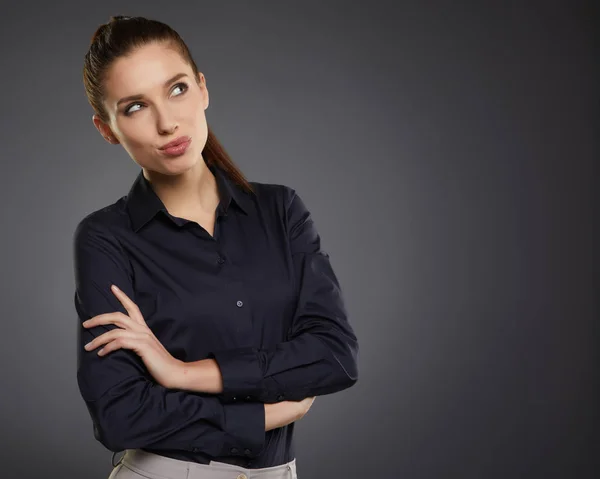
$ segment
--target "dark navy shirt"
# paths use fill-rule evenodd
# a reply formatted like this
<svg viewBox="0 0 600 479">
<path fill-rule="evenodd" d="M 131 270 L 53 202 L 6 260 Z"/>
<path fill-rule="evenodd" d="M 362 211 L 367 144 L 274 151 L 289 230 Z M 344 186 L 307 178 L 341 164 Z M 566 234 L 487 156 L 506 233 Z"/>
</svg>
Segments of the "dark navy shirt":
<svg viewBox="0 0 600 479">
<path fill-rule="evenodd" d="M 264 404 L 334 393 L 352 386 L 357 380 L 358 341 L 349 322 L 340 287 L 307 207 L 294 189 L 283 185 L 251 182 L 255 192 L 244 191 L 219 166 L 209 166 L 217 181 L 220 202 L 217 208 L 213 237 L 197 222 L 171 215 L 140 171 L 128 194 L 112 204 L 90 213 L 78 223 L 73 237 L 75 286 L 74 302 L 78 317 L 78 386 L 92 419 L 95 438 L 113 452 L 138 448 L 169 457 L 206 464 L 213 460 L 253 468 L 264 468 L 294 460 L 293 424 L 265 432 Z M 213 394 L 165 388 L 155 381 L 136 352 L 122 348 L 98 357 L 97 350 L 86 351 L 83 346 L 94 338 L 118 326 L 111 324 L 85 329 L 80 322 L 103 313 L 119 311 L 128 314 L 109 286 L 115 284 L 137 304 L 148 326 L 172 356 L 187 363 L 214 357 L 223 375 L 223 393 Z"/>
</svg>

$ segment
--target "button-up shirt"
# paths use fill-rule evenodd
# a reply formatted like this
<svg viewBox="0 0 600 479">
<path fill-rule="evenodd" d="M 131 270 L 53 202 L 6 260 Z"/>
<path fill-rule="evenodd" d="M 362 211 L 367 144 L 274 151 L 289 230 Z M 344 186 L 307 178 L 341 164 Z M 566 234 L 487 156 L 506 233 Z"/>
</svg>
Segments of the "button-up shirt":
<svg viewBox="0 0 600 479">
<path fill-rule="evenodd" d="M 75 286 L 74 304 L 78 317 L 77 383 L 92 420 L 94 437 L 113 452 L 137 448 L 177 459 L 207 464 L 212 460 L 253 468 L 273 467 L 290 461 L 295 458 L 293 438 L 294 423 L 265 432 L 264 404 L 334 393 L 352 386 L 357 380 L 358 341 L 349 322 L 340 287 L 307 206 L 292 187 L 251 181 L 254 192 L 243 190 L 220 166 L 208 165 L 217 182 L 219 201 L 212 237 L 199 223 L 170 214 L 140 170 L 127 195 L 81 219 L 73 235 Z M 223 381 L 223 393 L 211 394 L 163 387 L 153 379 L 139 356 L 132 349 L 120 348 L 100 357 L 96 350 L 86 351 L 83 345 L 118 326 L 111 323 L 85 329 L 80 323 L 105 312 L 128 312 L 109 288 L 113 283 L 137 304 L 148 327 L 172 356 L 187 363 L 213 357 L 219 366 Z"/>
</svg>

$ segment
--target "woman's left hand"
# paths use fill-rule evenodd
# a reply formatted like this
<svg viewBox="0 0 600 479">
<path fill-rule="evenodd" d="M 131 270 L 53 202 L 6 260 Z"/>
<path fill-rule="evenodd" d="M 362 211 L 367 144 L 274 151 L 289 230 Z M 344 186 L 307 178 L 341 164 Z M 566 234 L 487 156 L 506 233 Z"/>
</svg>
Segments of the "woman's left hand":
<svg viewBox="0 0 600 479">
<path fill-rule="evenodd" d="M 113 285 L 112 290 L 115 295 L 124 306 L 129 315 L 119 312 L 100 314 L 82 323 L 84 327 L 89 328 L 104 324 L 114 324 L 119 327 L 111 330 L 95 338 L 85 345 L 85 349 L 90 351 L 102 345 L 107 344 L 97 353 L 102 356 L 121 348 L 130 349 L 140 356 L 150 373 L 159 384 L 167 388 L 174 387 L 178 373 L 183 363 L 174 357 L 166 350 L 147 325 L 138 306 L 122 291 Z"/>
</svg>

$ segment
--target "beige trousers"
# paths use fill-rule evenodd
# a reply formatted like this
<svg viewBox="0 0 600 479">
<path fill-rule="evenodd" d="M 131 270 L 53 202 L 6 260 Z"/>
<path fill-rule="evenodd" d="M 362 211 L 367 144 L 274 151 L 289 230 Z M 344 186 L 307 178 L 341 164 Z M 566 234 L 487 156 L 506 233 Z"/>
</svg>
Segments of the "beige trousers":
<svg viewBox="0 0 600 479">
<path fill-rule="evenodd" d="M 258 469 L 250 469 L 224 463 L 213 461 L 208 465 L 174 459 L 138 449 L 127 449 L 120 462 L 115 466 L 108 479 L 298 479 L 296 469 L 296 460 L 277 466 Z"/>
</svg>

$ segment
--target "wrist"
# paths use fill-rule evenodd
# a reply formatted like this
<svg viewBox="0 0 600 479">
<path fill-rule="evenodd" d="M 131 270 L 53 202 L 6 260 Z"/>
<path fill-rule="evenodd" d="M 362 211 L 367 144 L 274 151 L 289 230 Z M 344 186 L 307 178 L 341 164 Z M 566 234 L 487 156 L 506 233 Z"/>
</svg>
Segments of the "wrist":
<svg viewBox="0 0 600 479">
<path fill-rule="evenodd" d="M 179 360 L 175 360 L 173 365 L 170 384 L 168 387 L 171 389 L 185 389 L 186 384 L 185 383 L 185 372 L 186 362 Z"/>
<path fill-rule="evenodd" d="M 217 362 L 213 359 L 204 359 L 199 361 L 189 362 L 178 361 L 175 371 L 174 378 L 176 388 L 196 392 L 217 394 L 222 392 L 222 377 Z"/>
<path fill-rule="evenodd" d="M 299 403 L 292 401 L 283 401 L 276 403 L 270 403 L 264 404 L 265 410 L 265 430 L 280 428 L 297 421 L 303 417 L 303 410 Z"/>
</svg>

